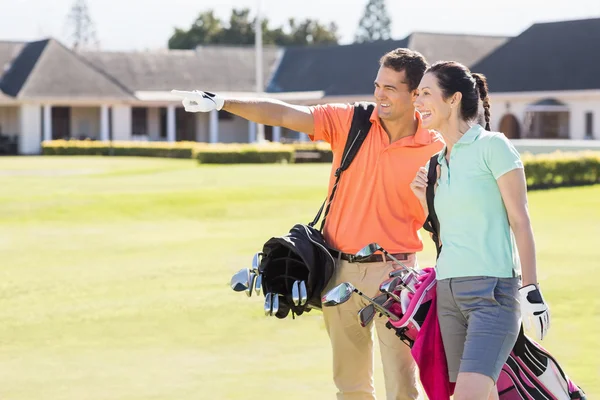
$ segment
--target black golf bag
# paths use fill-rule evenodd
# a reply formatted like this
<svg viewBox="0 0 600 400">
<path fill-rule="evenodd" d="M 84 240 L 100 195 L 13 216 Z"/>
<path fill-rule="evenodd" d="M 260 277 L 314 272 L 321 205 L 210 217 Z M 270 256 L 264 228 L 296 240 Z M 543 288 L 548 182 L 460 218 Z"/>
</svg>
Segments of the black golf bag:
<svg viewBox="0 0 600 400">
<path fill-rule="evenodd" d="M 329 196 L 322 205 L 313 221 L 308 224 L 297 224 L 284 236 L 273 237 L 264 244 L 259 270 L 262 275 L 263 292 L 266 296 L 270 293 L 279 297 L 279 308 L 275 315 L 279 318 L 285 318 L 292 310 L 292 316 L 301 314 L 312 309 L 321 309 L 321 293 L 333 275 L 335 267 L 335 260 L 331 254 L 331 250 L 323 238 L 322 231 L 341 175 L 349 166 L 356 155 L 368 133 L 371 126 L 370 118 L 375 104 L 360 102 L 354 104 L 354 111 L 352 123 L 345 146 L 341 164 L 335 172 L 336 181 Z M 296 281 L 304 282 L 306 286 L 306 293 L 307 301 L 299 305 L 293 298 L 292 287 Z M 314 228 L 324 211 L 323 218 L 319 229 Z"/>
</svg>

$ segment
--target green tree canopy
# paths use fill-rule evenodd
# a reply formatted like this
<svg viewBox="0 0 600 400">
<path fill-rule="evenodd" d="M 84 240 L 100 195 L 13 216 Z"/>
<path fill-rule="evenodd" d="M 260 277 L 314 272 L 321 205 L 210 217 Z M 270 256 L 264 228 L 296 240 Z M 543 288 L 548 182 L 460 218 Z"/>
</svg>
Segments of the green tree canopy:
<svg viewBox="0 0 600 400">
<path fill-rule="evenodd" d="M 192 49 L 199 45 L 215 44 L 234 45 L 245 45 L 254 44 L 255 38 L 255 18 L 250 18 L 250 9 L 233 9 L 229 21 L 225 23 L 215 16 L 212 10 L 202 12 L 188 30 L 176 28 L 168 43 L 169 49 Z M 337 31 L 338 27 L 334 22 L 325 25 L 315 20 L 309 19 L 298 21 L 291 17 L 285 26 L 271 28 L 267 19 L 263 18 L 262 24 L 263 44 L 284 46 L 293 45 L 337 44 L 339 39 Z"/>
</svg>

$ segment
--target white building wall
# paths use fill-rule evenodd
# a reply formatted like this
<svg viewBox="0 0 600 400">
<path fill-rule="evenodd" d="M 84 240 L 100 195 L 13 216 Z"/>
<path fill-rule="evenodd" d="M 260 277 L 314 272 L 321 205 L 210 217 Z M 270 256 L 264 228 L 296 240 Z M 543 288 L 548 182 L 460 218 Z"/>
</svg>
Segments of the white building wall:
<svg viewBox="0 0 600 400">
<path fill-rule="evenodd" d="M 19 154 L 39 154 L 41 151 L 41 143 L 42 135 L 41 130 L 42 126 L 41 119 L 41 105 L 27 105 L 21 105 L 19 112 L 20 129 L 19 144 Z"/>
<path fill-rule="evenodd" d="M 132 139 L 132 119 L 131 106 L 125 105 L 116 105 L 112 107 L 112 136 L 113 140 L 128 141 Z"/>
<path fill-rule="evenodd" d="M 5 135 L 14 135 L 20 133 L 19 108 L 18 106 L 0 106 L 0 134 Z"/>
<path fill-rule="evenodd" d="M 573 101 L 568 104 L 571 110 L 570 117 L 570 134 L 571 139 L 585 139 L 586 127 L 585 121 L 587 112 L 592 112 L 593 115 L 592 120 L 592 127 L 594 139 L 600 140 L 600 131 L 599 127 L 600 121 L 600 99 L 595 100 L 587 100 Z"/>
<path fill-rule="evenodd" d="M 499 125 L 502 117 L 508 113 L 512 113 L 518 119 L 522 134 L 524 125 L 525 116 L 528 105 L 547 98 L 553 98 L 565 104 L 570 109 L 569 122 L 569 135 L 570 139 L 585 139 L 585 116 L 586 112 L 593 112 L 593 127 L 594 139 L 600 140 L 600 94 L 595 96 L 583 94 L 580 96 L 569 95 L 565 96 L 555 93 L 548 95 L 541 93 L 537 93 L 531 96 L 518 95 L 514 96 L 506 95 L 494 95 L 493 92 L 490 96 L 491 104 L 491 126 L 492 130 L 499 130 Z"/>
</svg>

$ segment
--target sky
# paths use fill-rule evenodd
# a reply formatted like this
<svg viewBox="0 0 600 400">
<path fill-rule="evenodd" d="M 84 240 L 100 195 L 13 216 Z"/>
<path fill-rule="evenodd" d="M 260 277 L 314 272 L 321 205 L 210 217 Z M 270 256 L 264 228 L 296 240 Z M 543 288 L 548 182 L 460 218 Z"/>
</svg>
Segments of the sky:
<svg viewBox="0 0 600 400">
<path fill-rule="evenodd" d="M 291 16 L 297 19 L 313 18 L 323 23 L 335 22 L 338 26 L 342 44 L 351 43 L 367 0 L 86 0 L 96 30 L 101 49 L 109 51 L 138 51 L 164 49 L 175 28 L 188 29 L 199 13 L 212 9 L 222 19 L 228 19 L 232 8 L 249 7 L 255 13 L 260 1 L 262 13 L 269 20 L 272 27 L 284 25 Z M 441 0 L 415 1 L 387 0 L 387 9 L 392 21 L 392 37 L 399 40 L 413 31 L 516 36 L 534 23 L 600 17 L 600 0 Z M 69 37 L 67 19 L 69 11 L 75 0 L 0 0 L 0 40 L 35 40 L 51 36 L 66 43 Z"/>
</svg>

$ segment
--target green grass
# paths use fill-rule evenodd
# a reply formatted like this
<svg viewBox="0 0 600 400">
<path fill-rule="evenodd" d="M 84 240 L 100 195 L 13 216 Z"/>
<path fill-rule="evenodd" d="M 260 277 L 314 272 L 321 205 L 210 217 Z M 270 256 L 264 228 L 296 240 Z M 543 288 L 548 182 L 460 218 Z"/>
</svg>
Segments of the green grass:
<svg viewBox="0 0 600 400">
<path fill-rule="evenodd" d="M 82 157 L 0 158 L 0 398 L 10 400 L 49 400 L 322 399 L 334 397 L 328 340 L 320 315 L 314 311 L 291 321 L 265 317 L 262 313 L 263 299 L 232 292 L 228 285 L 231 274 L 250 263 L 251 257 L 269 237 L 287 232 L 294 223 L 310 221 L 324 198 L 329 169 L 328 165 L 292 165 L 200 166 L 189 160 Z M 600 394 L 600 354 L 597 343 L 600 309 L 599 290 L 600 186 L 535 192 L 530 194 L 531 211 L 537 240 L 540 280 L 552 310 L 552 330 L 543 344 L 556 356 L 571 377 L 585 388 L 592 399 Z M 434 260 L 432 244 L 426 239 L 426 251 L 420 255 L 421 266 Z M 382 375 L 379 366 L 376 378 L 378 393 L 383 396 Z"/>
</svg>

